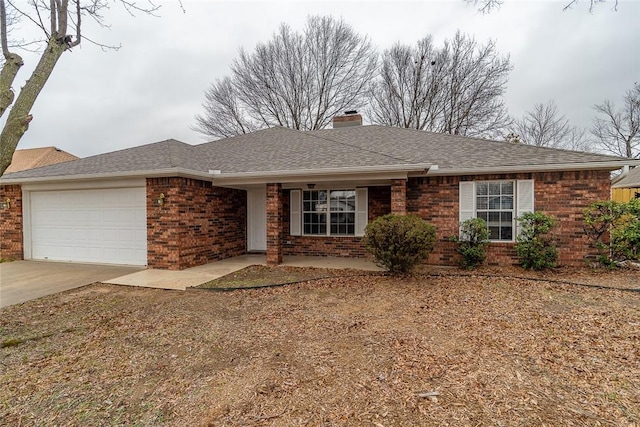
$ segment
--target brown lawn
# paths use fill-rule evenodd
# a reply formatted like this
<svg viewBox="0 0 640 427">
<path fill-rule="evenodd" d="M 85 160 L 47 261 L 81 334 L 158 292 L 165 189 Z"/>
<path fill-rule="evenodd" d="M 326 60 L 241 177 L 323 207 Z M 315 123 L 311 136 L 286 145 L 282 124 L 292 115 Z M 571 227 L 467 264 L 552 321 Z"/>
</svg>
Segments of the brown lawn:
<svg viewBox="0 0 640 427">
<path fill-rule="evenodd" d="M 598 289 L 505 277 L 457 276 L 424 276 L 402 280 L 379 276 L 339 277 L 281 287 L 223 292 L 196 290 L 184 292 L 121 287 L 98 284 L 0 310 L 0 425 L 53 425 L 372 426 L 609 426 L 640 426 L 640 292 Z M 568 278 L 640 288 L 640 272 L 603 273 L 595 276 L 586 271 Z M 555 273 L 554 280 L 568 277 Z"/>
</svg>

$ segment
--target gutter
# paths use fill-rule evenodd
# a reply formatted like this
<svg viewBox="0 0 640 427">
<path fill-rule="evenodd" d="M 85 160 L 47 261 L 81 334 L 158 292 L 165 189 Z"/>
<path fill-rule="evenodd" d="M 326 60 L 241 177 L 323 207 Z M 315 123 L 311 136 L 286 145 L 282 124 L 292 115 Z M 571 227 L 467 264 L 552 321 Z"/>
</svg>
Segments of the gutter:
<svg viewBox="0 0 640 427">
<path fill-rule="evenodd" d="M 114 172 L 90 174 L 64 175 L 40 177 L 10 178 L 0 178 L 0 185 L 23 184 L 23 183 L 42 182 L 72 181 L 103 180 L 108 179 L 131 178 L 144 178 L 167 177 L 177 176 L 205 180 L 211 180 L 211 175 L 205 172 L 176 167 L 177 168 L 169 168 L 138 171 Z"/>
<path fill-rule="evenodd" d="M 225 173 L 221 171 L 209 171 L 215 178 L 213 179 L 230 178 L 259 178 L 299 176 L 306 177 L 324 175 L 340 175 L 364 173 L 412 172 L 420 172 L 425 173 L 435 165 L 424 163 L 417 164 L 388 165 L 380 166 L 371 166 L 351 167 L 312 169 L 287 170 L 251 172 Z"/>
<path fill-rule="evenodd" d="M 524 166 L 522 165 L 512 165 L 496 167 L 448 168 L 444 169 L 430 170 L 427 174 L 427 176 L 469 175 L 478 174 L 515 173 L 540 172 L 558 171 L 581 170 L 613 170 L 632 165 L 640 165 L 640 160 L 623 159 L 621 160 L 601 162 L 569 163 Z"/>
</svg>

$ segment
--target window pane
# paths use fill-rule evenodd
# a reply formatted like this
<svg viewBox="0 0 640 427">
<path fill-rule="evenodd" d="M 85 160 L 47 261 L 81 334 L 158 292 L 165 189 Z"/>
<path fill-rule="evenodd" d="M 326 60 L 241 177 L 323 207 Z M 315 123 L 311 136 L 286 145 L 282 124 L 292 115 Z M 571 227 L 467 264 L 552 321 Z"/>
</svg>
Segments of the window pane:
<svg viewBox="0 0 640 427">
<path fill-rule="evenodd" d="M 330 204 L 330 208 L 332 212 L 339 211 L 355 211 L 355 198 L 356 194 L 354 190 L 332 190 L 330 196 L 331 201 Z"/>
<path fill-rule="evenodd" d="M 306 212 L 303 214 L 304 234 L 310 234 L 314 235 L 319 234 L 326 234 L 326 214 L 312 213 L 308 213 Z"/>
<path fill-rule="evenodd" d="M 502 196 L 502 200 L 501 207 L 503 209 L 513 209 L 513 196 Z"/>
<path fill-rule="evenodd" d="M 499 182 L 490 182 L 489 185 L 489 194 L 492 195 L 500 195 L 500 188 L 501 186 Z"/>
<path fill-rule="evenodd" d="M 488 221 L 491 222 L 499 222 L 500 220 L 500 212 L 489 212 L 488 215 Z"/>
<path fill-rule="evenodd" d="M 489 200 L 488 208 L 492 210 L 496 210 L 500 209 L 500 199 L 502 199 L 498 196 L 494 197 L 490 197 Z"/>
<path fill-rule="evenodd" d="M 503 223 L 507 223 L 511 224 L 512 222 L 513 212 L 501 212 L 501 220 Z"/>
<path fill-rule="evenodd" d="M 514 195 L 514 185 L 513 181 L 505 181 L 507 182 L 502 182 L 501 185 L 502 194 Z"/>
<path fill-rule="evenodd" d="M 477 195 L 487 195 L 488 193 L 488 183 L 484 182 L 479 182 L 481 183 L 476 183 L 476 191 Z"/>
<path fill-rule="evenodd" d="M 476 198 L 476 208 L 479 209 L 487 209 L 488 207 L 488 199 L 485 197 L 481 197 L 481 196 Z"/>
<path fill-rule="evenodd" d="M 512 238 L 512 227 L 510 226 L 503 226 L 501 227 L 500 228 L 501 232 L 500 239 L 503 240 L 511 240 Z"/>
<path fill-rule="evenodd" d="M 494 227 L 490 226 L 489 229 L 489 239 L 492 240 L 499 240 L 500 238 L 500 227 Z"/>
<path fill-rule="evenodd" d="M 351 234 L 355 231 L 355 213 L 347 212 L 341 212 L 339 213 L 331 213 L 331 234 Z M 354 230 L 350 232 L 349 230 Z"/>
<path fill-rule="evenodd" d="M 481 218 L 482 219 L 486 222 L 488 221 L 488 212 L 484 211 L 486 212 L 477 212 L 477 218 Z"/>
</svg>

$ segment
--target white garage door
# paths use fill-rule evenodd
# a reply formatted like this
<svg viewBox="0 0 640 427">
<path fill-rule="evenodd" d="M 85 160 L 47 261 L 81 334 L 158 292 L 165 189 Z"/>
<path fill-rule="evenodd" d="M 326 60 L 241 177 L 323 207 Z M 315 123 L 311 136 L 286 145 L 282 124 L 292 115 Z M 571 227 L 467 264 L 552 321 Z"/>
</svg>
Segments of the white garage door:
<svg viewBox="0 0 640 427">
<path fill-rule="evenodd" d="M 35 191 L 30 193 L 30 238 L 32 259 L 136 265 L 147 265 L 146 205 L 146 188 L 123 188 L 116 189 L 73 190 L 55 191 Z"/>
</svg>

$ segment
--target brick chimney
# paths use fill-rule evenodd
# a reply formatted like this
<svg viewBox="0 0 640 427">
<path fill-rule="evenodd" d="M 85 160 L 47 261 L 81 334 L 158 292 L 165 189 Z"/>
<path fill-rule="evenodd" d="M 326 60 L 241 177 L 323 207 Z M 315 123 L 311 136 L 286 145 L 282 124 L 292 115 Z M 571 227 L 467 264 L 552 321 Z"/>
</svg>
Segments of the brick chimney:
<svg viewBox="0 0 640 427">
<path fill-rule="evenodd" d="M 333 127 L 334 129 L 338 128 L 356 126 L 362 126 L 362 116 L 354 110 L 344 112 L 346 113 L 342 116 L 334 116 L 333 121 Z"/>
</svg>

